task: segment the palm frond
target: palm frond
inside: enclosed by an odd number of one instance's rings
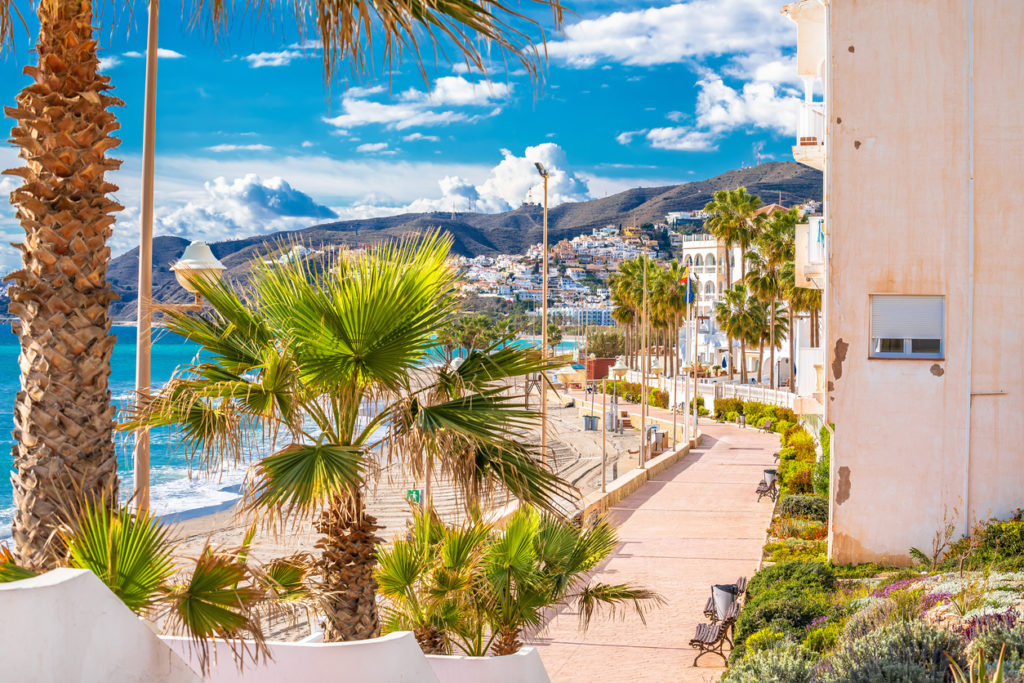
[[[18,565],[10,549],[7,545],[0,545],[0,583],[11,582],[34,577],[39,574],[31,569],[24,568]]]
[[[90,570],[127,606],[137,613],[144,613],[152,607],[161,596],[166,582],[174,573],[172,546],[167,528],[150,512],[134,513],[128,507],[114,508],[104,501],[83,501],[76,506],[69,527],[62,534],[63,543],[67,547],[70,566]]]
[[[663,605],[666,601],[657,593],[645,588],[637,588],[622,584],[613,584],[596,583],[585,586],[574,596],[579,615],[580,628],[585,631],[596,614],[601,611],[608,610],[613,618],[617,616],[621,618],[631,608],[646,626],[646,613],[651,607]]]
[[[337,497],[345,498],[362,483],[362,450],[358,447],[321,443],[317,444],[293,444],[261,460],[256,466],[256,480],[251,494],[254,505],[265,508],[280,508],[287,514],[292,512],[309,513]]]

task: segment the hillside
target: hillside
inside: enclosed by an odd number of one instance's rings
[[[326,223],[295,231],[263,235],[211,244],[212,252],[228,266],[227,277],[245,277],[250,260],[282,241],[300,241],[311,245],[343,244],[352,246],[439,228],[453,235],[455,252],[464,255],[522,252],[542,239],[542,206],[530,204],[509,212],[494,214],[435,212]],[[560,205],[549,210],[549,242],[554,243],[609,224],[659,222],[669,212],[701,209],[708,201],[714,191],[741,186],[760,196],[765,203],[778,202],[788,206],[809,199],[821,200],[822,179],[820,171],[792,162],[773,162],[754,167],[734,170],[710,179],[677,185],[635,188],[599,199]],[[182,302],[189,296],[177,285],[169,266],[180,254],[189,241],[177,237],[161,236],[154,239],[154,300],[166,302]],[[138,248],[113,259],[107,275],[121,298],[112,304],[112,312],[117,321],[133,318],[136,304]],[[6,301],[0,301],[0,310],[6,311]]]

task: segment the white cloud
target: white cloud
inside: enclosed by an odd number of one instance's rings
[[[675,122],[678,122],[685,118],[686,115],[682,112],[678,111],[670,111],[664,116],[668,119]]]
[[[157,48],[157,57],[161,59],[180,59],[185,57],[185,55],[173,50],[165,48]],[[130,58],[141,58],[145,57],[145,53],[137,51],[129,51],[122,54],[122,56]]]
[[[439,142],[440,138],[434,135],[425,135],[418,132],[414,132],[403,137],[403,140],[408,142],[421,141]]]
[[[308,39],[301,42],[293,43],[288,46],[290,49],[311,50],[321,50],[324,44],[318,39]]]
[[[621,132],[616,136],[616,140],[620,145],[629,145],[635,137],[646,133],[646,130],[642,129],[640,130],[634,130]]]
[[[765,82],[747,82],[738,90],[731,87],[715,74],[710,74],[697,83],[699,88],[696,109],[698,126],[717,132],[723,132],[743,126],[750,126],[774,130],[784,134],[794,133],[800,99],[794,91],[783,88],[778,89],[773,84]]]
[[[384,142],[379,142],[377,143],[365,143],[356,147],[356,151],[360,153],[369,153],[378,152],[388,149],[388,143]]]
[[[640,66],[681,62],[702,57],[761,51],[775,47],[790,46],[795,43],[795,24],[780,14],[778,0],[693,0],[668,6],[629,11],[622,11],[578,22],[565,28],[565,39],[547,43],[548,54],[553,58],[561,59],[576,67],[585,68],[605,61]]]
[[[263,52],[246,55],[244,58],[252,68],[288,66],[293,60],[306,56],[304,52],[297,50],[286,50],[275,52]]]
[[[239,151],[268,151],[273,148],[264,144],[246,144],[242,145],[236,144],[220,144],[205,148],[208,150],[216,153]]]
[[[647,132],[645,136],[651,146],[655,148],[679,151],[712,151],[717,149],[715,143],[716,137],[712,132],[695,130],[684,127],[663,127],[653,129]]]
[[[282,178],[276,177],[264,181],[254,173],[229,182],[222,176],[204,184],[205,196],[174,209],[160,213],[156,217],[155,233],[185,236],[190,238],[203,237],[221,239],[228,235],[238,236],[265,233],[305,226],[328,219],[337,218],[337,214],[329,207],[319,204],[308,195],[294,188]]]
[[[500,113],[501,107],[495,107],[487,114],[472,114],[451,109],[436,110],[432,107],[469,107],[490,106],[509,97],[510,86],[503,84],[492,84],[482,81],[472,82],[460,76],[438,78],[431,92],[412,89],[403,92],[396,103],[387,103],[366,99],[370,96],[383,93],[383,88],[352,88],[342,95],[342,114],[334,117],[325,117],[324,121],[340,130],[373,124],[382,125],[389,129],[402,130],[413,127],[446,125],[456,122],[469,122]]]
[[[313,142],[309,140],[305,140],[301,143],[301,147],[306,148],[310,148],[314,147],[316,143]]]
[[[122,60],[118,57],[114,55],[99,59],[99,70],[102,72],[108,71],[116,67],[122,63]]]

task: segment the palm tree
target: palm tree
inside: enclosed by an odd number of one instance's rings
[[[197,281],[196,286],[213,308],[209,314],[169,314],[167,328],[203,347],[208,360],[192,365],[165,386],[148,404],[136,406],[134,420],[119,427],[128,431],[142,426],[179,425],[182,441],[204,469],[217,469],[228,459],[239,460],[248,441],[288,444],[254,464],[254,479],[246,495],[253,513],[275,516],[317,516],[326,640],[354,640],[376,636],[378,625],[373,571],[378,543],[376,518],[366,513],[365,486],[372,474],[394,459],[419,476],[433,465],[461,486],[469,505],[478,503],[480,491],[505,490],[523,501],[547,506],[568,487],[542,466],[535,447],[522,444],[521,432],[535,427],[539,416],[506,392],[508,380],[554,368],[559,361],[545,358],[539,350],[497,342],[485,349],[470,349],[456,369],[442,363],[426,367],[437,334],[456,313],[455,273],[446,263],[452,239],[435,234],[380,245],[361,255],[339,252],[322,268],[303,261],[257,265],[248,286],[236,291],[223,282]]]
[[[774,360],[774,350],[781,349],[784,337],[788,334],[789,327],[784,308],[781,303],[768,304],[756,298],[752,298],[750,310],[753,325],[748,343],[758,344],[759,348],[758,373],[758,381],[763,380],[763,362],[764,348],[767,343],[772,350],[771,356]],[[769,374],[774,374],[771,368]],[[774,311],[770,310],[774,305]]]
[[[722,299],[715,305],[715,317],[719,325],[730,337],[740,340],[741,350],[741,382],[746,385],[747,379],[746,346],[749,340],[757,334],[757,322],[752,310],[757,301],[749,294],[746,286],[741,283],[737,283],[728,289],[724,290]]]
[[[671,366],[666,362],[666,371],[671,371],[674,375],[678,370],[678,331],[682,321],[686,318],[687,308],[687,287],[689,287],[689,300],[694,300],[696,293],[696,278],[688,278],[686,285],[682,281],[684,266],[674,258],[669,264],[667,269],[659,270],[652,289],[652,294],[655,308],[668,327],[669,344],[677,350],[672,354],[675,360]]]
[[[647,589],[621,584],[590,583],[587,575],[614,550],[618,542],[615,531],[603,521],[589,530],[580,530],[572,522],[526,507],[518,509],[501,530],[478,520],[461,527],[442,527],[427,522],[427,515],[418,515],[408,535],[382,552],[377,576],[386,602],[384,631],[413,630],[425,651],[449,653],[454,647],[471,656],[514,654],[521,648],[523,631],[541,626],[546,609],[568,604],[577,609],[584,630],[598,612],[608,608],[613,615],[621,608],[632,608],[643,621],[648,607],[662,603],[661,597]]]
[[[785,264],[781,270],[781,278],[783,295],[787,301],[787,310],[789,317],[789,329],[794,331],[794,315],[798,313],[809,313],[809,341],[811,347],[817,347],[819,343],[818,336],[818,317],[821,307],[821,289],[797,287],[795,283],[795,263],[791,261]],[[791,362],[790,371],[790,387],[792,392],[796,392],[794,377],[795,365]],[[794,362],[794,341],[795,333],[789,334],[790,358]]]
[[[756,248],[747,253],[746,260],[750,261],[750,269],[745,276],[745,280],[755,295],[768,305],[768,329],[771,335],[769,342],[770,354],[770,386],[776,389],[775,372],[775,359],[776,341],[774,336],[776,328],[775,316],[777,312],[776,301],[784,296],[784,284],[780,273],[787,263],[792,263],[794,256],[794,245],[795,225],[798,218],[798,212],[795,208],[785,212],[777,211],[768,219],[764,221],[762,229],[756,237],[754,243]]]
[[[750,195],[744,186],[729,190],[720,190],[715,192],[712,200],[703,209],[709,215],[703,227],[725,245],[726,284],[732,287],[732,247],[738,243],[741,251],[741,281],[746,277],[746,265],[744,256],[756,232],[755,212],[762,202],[757,195]],[[728,339],[728,359],[730,379],[734,378],[733,339],[730,335]]]
[[[108,196],[119,188],[106,181],[106,174],[121,165],[106,154],[120,143],[112,134],[120,127],[110,108],[124,103],[108,94],[110,79],[100,74],[91,0],[41,0],[38,4],[37,66],[26,69],[33,81],[21,91],[8,115],[17,120],[10,136],[26,166],[6,172],[23,178],[23,184],[10,195],[27,238],[20,246],[24,268],[10,275],[10,312],[20,318],[16,328],[21,344],[22,391],[16,396],[13,488],[16,511],[13,527],[16,558],[27,568],[53,567],[61,550],[54,547],[58,501],[85,493],[108,500],[117,500],[117,466],[112,433],[114,417],[108,386],[113,338],[110,334],[109,304],[115,297],[106,279],[114,214],[123,208]],[[469,0],[457,3],[429,3],[418,0],[406,3],[330,2],[319,0],[294,12],[302,34],[310,21],[323,47],[324,78],[330,82],[343,62],[359,72],[371,71],[374,53],[388,61],[409,53],[425,77],[424,54],[452,51],[469,67],[485,73],[494,46],[537,77],[544,37],[534,39],[540,24],[527,13],[504,4]],[[223,0],[197,4],[218,30],[227,30],[236,17]],[[0,49],[13,44],[14,0],[0,0]],[[529,0],[553,10],[555,29],[561,25],[563,9],[557,0]],[[268,6],[245,2],[261,20]],[[375,52],[374,40],[384,43]]]

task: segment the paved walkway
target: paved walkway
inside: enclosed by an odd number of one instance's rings
[[[608,518],[619,530],[620,546],[592,578],[599,582],[640,584],[660,592],[667,603],[648,614],[646,628],[634,613],[620,619],[596,619],[585,634],[579,630],[576,610],[563,610],[534,641],[553,683],[714,681],[721,675],[722,659],[710,654],[702,658],[697,669],[691,666],[696,653],[688,644],[702,615],[712,583],[730,583],[740,576],[750,577],[757,568],[773,505],[767,498],[758,503],[754,490],[764,468],[772,465],[779,437],[701,419],[703,437],[700,446],[611,510]]]

